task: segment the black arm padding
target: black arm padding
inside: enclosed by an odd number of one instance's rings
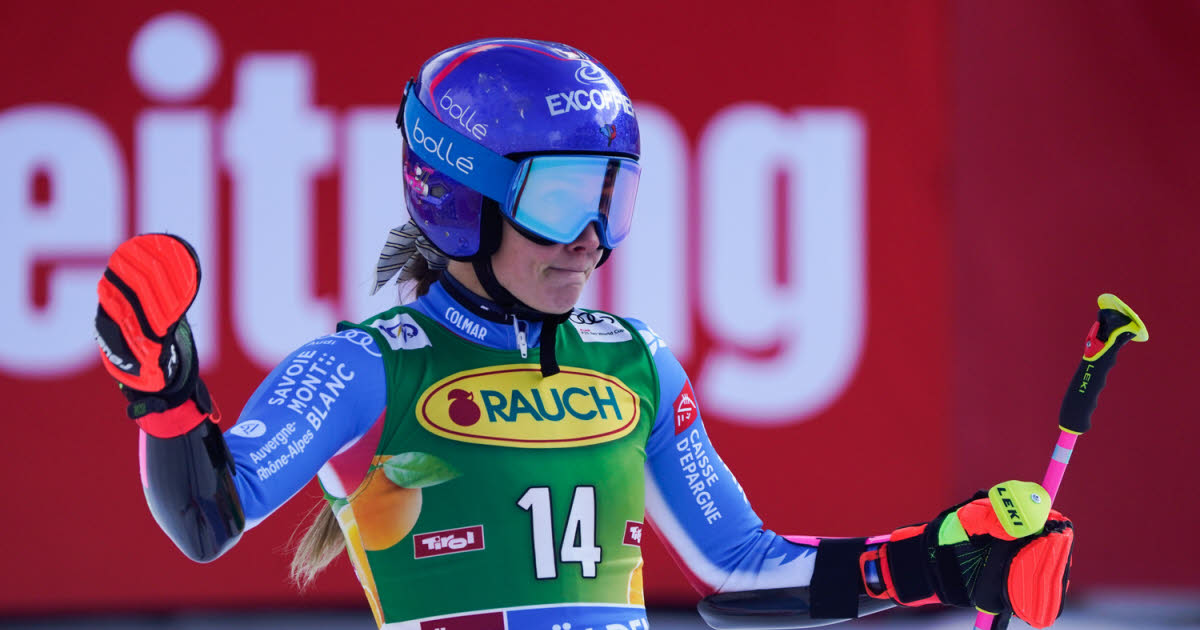
[[[783,629],[817,627],[839,622],[846,619],[812,618],[811,613],[811,596],[809,587],[790,587],[784,588],[737,592],[717,593],[703,598],[698,605],[698,612],[705,622],[716,630],[735,630],[759,628]],[[895,606],[892,600],[875,599],[865,595],[859,595],[858,616],[868,615]]]
[[[144,433],[145,449],[146,500],[154,517],[163,530],[187,557],[198,562],[209,562],[220,556],[236,543],[245,528],[245,518],[234,482],[235,470],[232,459],[218,426],[208,419],[186,433],[174,438],[157,438]]]

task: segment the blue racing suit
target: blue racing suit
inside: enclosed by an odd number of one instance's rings
[[[248,400],[237,422],[224,433],[236,503],[244,515],[244,531],[254,527],[304,487],[316,474],[328,494],[345,497],[367,473],[366,467],[336,463],[351,453],[374,453],[387,401],[385,372],[375,340],[361,330],[348,329],[305,343],[278,364]],[[806,588],[813,582],[820,540],[809,537],[786,537],[764,528],[734,476],[715,451],[704,428],[701,411],[689,379],[665,341],[642,322],[630,319],[651,354],[658,376],[660,402],[645,448],[645,517],[689,581],[704,596],[720,593]],[[512,350],[523,344],[537,345],[541,322],[494,316],[500,308],[470,293],[447,274],[409,306],[467,341],[493,349]],[[207,561],[227,550],[242,532],[235,525],[223,541],[220,532],[174,538],[190,557]],[[620,619],[602,620],[629,630],[627,610]],[[198,527],[221,518],[195,519]],[[190,550],[187,541],[210,541]],[[338,386],[317,388],[313,384],[332,382]],[[160,522],[169,515],[155,513]]]

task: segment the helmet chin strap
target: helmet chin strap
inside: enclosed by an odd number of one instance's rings
[[[529,320],[543,322],[539,338],[541,371],[544,378],[556,374],[560,371],[555,352],[557,327],[569,318],[571,311],[559,314],[547,313],[533,308],[525,304],[499,283],[494,273],[491,254],[475,257],[472,262],[475,273],[481,285],[491,300],[517,317]]]
[[[499,306],[516,316],[532,321],[539,321],[543,323],[539,337],[541,371],[544,378],[560,372],[556,357],[556,334],[558,326],[567,321],[573,309],[557,314],[540,311],[524,303],[504,287],[496,277],[492,263],[492,257],[499,249],[503,219],[498,204],[485,196],[481,220],[481,236],[479,250],[471,261],[476,276],[488,297]],[[597,268],[609,258],[612,249],[603,248],[601,257],[597,263]],[[515,226],[518,234],[523,234],[519,227]]]

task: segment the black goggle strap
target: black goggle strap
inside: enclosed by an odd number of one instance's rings
[[[607,161],[603,185],[599,202],[598,213],[607,220],[611,206],[616,180],[621,167],[621,161],[613,158]]]

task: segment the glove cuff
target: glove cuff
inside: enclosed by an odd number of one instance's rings
[[[930,571],[924,567],[928,554],[925,542],[925,534],[928,524],[920,524],[899,529],[891,534],[889,541],[874,550],[863,553],[860,557],[860,570],[865,577],[867,573],[867,563],[877,562],[878,572],[883,582],[884,591],[876,591],[870,587],[866,588],[867,594],[877,599],[891,599],[904,606],[918,606],[943,602],[930,578]]]
[[[207,419],[211,419],[215,424],[220,422],[220,412],[213,401],[203,381],[197,377],[191,394],[179,401],[147,394],[124,388],[122,390],[130,400],[127,411],[128,416],[136,422],[140,428],[148,434],[160,438],[170,438],[180,436],[194,428]]]
[[[166,411],[147,414],[135,419],[139,427],[149,435],[159,438],[171,438],[180,436],[190,431],[207,419],[214,418],[211,414],[201,412],[194,401],[188,401],[187,403]]]
[[[901,528],[891,534],[888,541],[875,550],[864,554],[860,559],[860,568],[865,576],[867,563],[876,561],[885,590],[875,592],[870,588],[866,589],[871,597],[892,599],[901,605],[916,606],[938,603],[964,607],[973,605],[970,592],[963,580],[959,563],[960,545],[944,544],[940,539],[944,523],[961,507],[987,494],[981,492],[964,502],[945,510],[930,522]]]

